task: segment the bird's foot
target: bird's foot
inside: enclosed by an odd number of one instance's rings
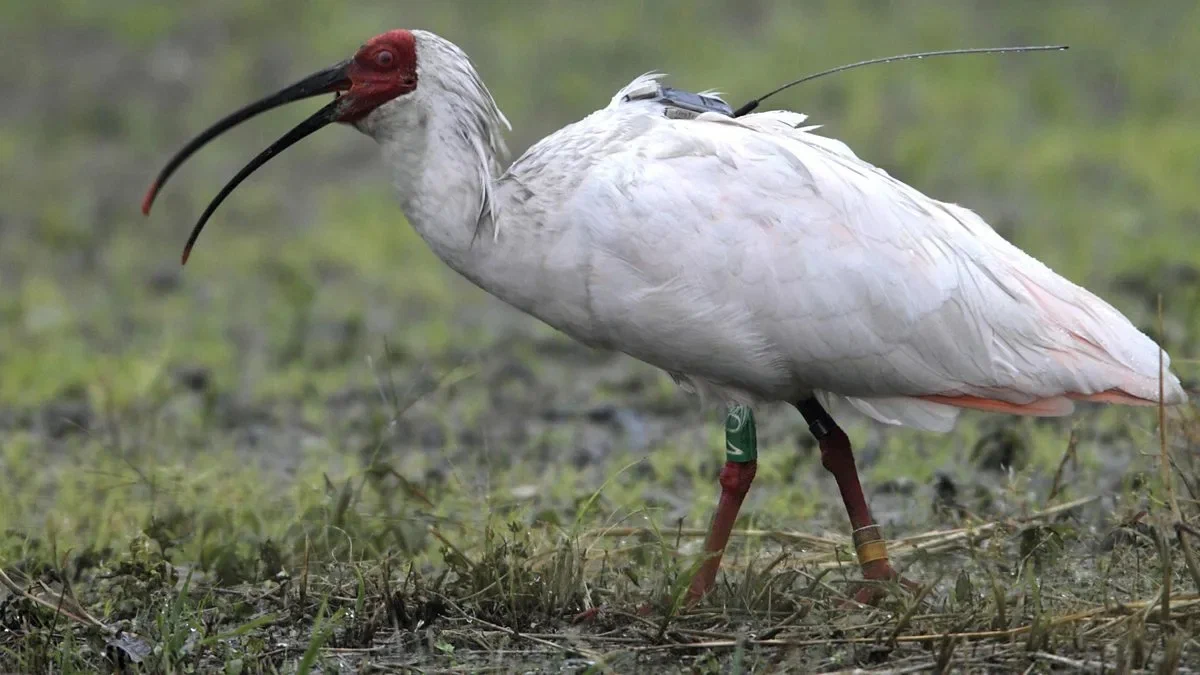
[[[573,617],[571,623],[576,624],[594,621],[601,614],[604,609],[604,606],[596,606],[579,613]]]
[[[587,623],[595,621],[608,610],[608,605],[601,605],[582,611],[572,618],[572,624]],[[653,605],[648,602],[636,608],[635,615],[642,617],[647,616],[653,613]]]
[[[871,561],[862,565],[863,578],[868,581],[875,582],[898,582],[902,588],[915,593],[919,591],[921,585],[904,577],[894,570],[887,559],[883,558]],[[874,605],[887,596],[888,590],[885,584],[877,583],[869,583],[861,586],[854,594],[853,601],[863,605]]]

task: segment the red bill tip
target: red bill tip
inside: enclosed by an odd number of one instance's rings
[[[154,200],[159,189],[159,185],[158,181],[155,181],[144,196],[141,208],[143,214],[148,215]]]

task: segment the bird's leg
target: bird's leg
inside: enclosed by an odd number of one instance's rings
[[[692,580],[687,597],[688,605],[696,603],[713,588],[722,556],[743,501],[755,476],[757,465],[757,443],[755,422],[750,407],[734,404],[730,409],[726,421],[726,453],[727,461],[720,474],[721,495],[705,544],[705,552],[709,554]]]
[[[916,585],[900,577],[890,565],[887,549],[879,528],[872,517],[863,494],[848,437],[815,398],[810,398],[795,405],[809,424],[809,429],[819,443],[822,464],[835,478],[853,530],[852,538],[863,577],[869,580],[897,580],[911,587]],[[882,589],[871,585],[860,590],[854,598],[859,602],[870,604],[882,597]]]
[[[687,605],[693,605],[704,597],[713,587],[722,556],[741,506],[755,476],[757,465],[757,446],[756,427],[751,409],[746,406],[732,405],[726,419],[726,453],[727,461],[720,474],[721,495],[705,543],[706,558],[691,581],[686,598]],[[594,608],[577,614],[575,622],[593,620],[600,612],[600,608]],[[648,604],[638,609],[638,615],[649,614],[653,607]]]

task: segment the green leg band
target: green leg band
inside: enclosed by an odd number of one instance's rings
[[[726,421],[726,453],[727,461],[741,463],[757,461],[757,446],[756,427],[752,411],[748,406],[738,405],[732,405],[729,410]]]

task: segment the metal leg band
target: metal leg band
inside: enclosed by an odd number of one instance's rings
[[[861,566],[880,560],[888,560],[887,548],[877,525],[871,525],[854,531],[852,538],[855,545],[857,558]]]

